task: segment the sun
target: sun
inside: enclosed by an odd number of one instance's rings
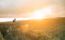
[[[42,19],[48,17],[52,12],[52,7],[45,7],[47,8],[42,8],[34,11],[32,14],[31,18],[36,19]]]
[[[40,19],[43,18],[42,12],[41,15],[38,11],[38,13],[34,13],[32,16],[32,18],[36,19]]]

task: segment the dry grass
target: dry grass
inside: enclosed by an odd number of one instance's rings
[[[15,22],[13,23],[14,22],[1,23],[0,24],[0,32],[1,32],[0,36],[0,40],[65,40],[65,18],[56,18],[54,19],[46,19],[39,21],[32,20],[26,21],[21,21]]]

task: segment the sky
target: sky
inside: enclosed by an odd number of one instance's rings
[[[0,22],[10,22],[8,21],[13,22],[14,18],[0,18]],[[25,20],[31,20],[28,18],[16,18],[16,21]]]
[[[40,8],[44,8],[51,5],[53,8],[53,13],[51,13],[55,16],[59,16],[57,15],[61,16],[59,15],[64,16],[65,16],[65,7],[64,3],[65,5],[65,0],[0,0],[0,18],[16,18],[20,17],[18,18],[25,17],[29,17],[30,16],[33,11],[34,13],[34,10],[39,10]]]

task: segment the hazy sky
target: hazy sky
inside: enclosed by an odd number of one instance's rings
[[[65,16],[65,11],[64,13],[65,9],[64,8],[65,4],[64,6],[65,2],[64,0],[0,0],[0,17],[26,17],[30,15],[32,11],[36,10],[36,9],[40,8],[44,7],[43,8],[50,5],[54,6],[55,10],[54,8],[55,12],[54,13],[56,12],[60,14],[61,15]],[[60,11],[62,12],[59,12]],[[63,13],[63,14],[62,15],[62,13]]]

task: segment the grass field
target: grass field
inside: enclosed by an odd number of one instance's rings
[[[0,25],[0,40],[65,40],[65,18],[63,17],[64,18],[60,17],[62,18],[52,18],[40,20],[31,20],[23,21],[25,20],[13,22],[1,22]]]

